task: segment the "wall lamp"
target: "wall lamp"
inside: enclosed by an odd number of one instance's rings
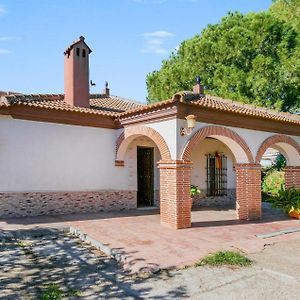
[[[195,127],[196,123],[195,115],[189,115],[185,117],[187,121],[187,128],[181,127],[180,130],[180,135],[182,136],[186,135],[190,135],[191,134],[194,127]]]

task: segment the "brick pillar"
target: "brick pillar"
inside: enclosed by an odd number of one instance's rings
[[[241,220],[250,220],[257,219],[261,218],[261,164],[236,164],[236,204],[237,218]]]
[[[192,164],[191,162],[179,161],[172,160],[170,161],[162,161],[158,162],[160,171],[160,213],[161,223],[175,229],[191,228],[191,210],[190,187],[191,170]]]
[[[300,188],[300,166],[288,166],[284,168],[285,176],[285,187],[288,188],[292,188],[292,187],[296,188]]]

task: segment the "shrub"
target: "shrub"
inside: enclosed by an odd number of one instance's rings
[[[194,185],[191,185],[190,188],[190,193],[191,197],[194,197],[200,194],[201,192],[201,191],[198,186]]]
[[[284,172],[272,169],[268,171],[267,171],[265,175],[262,180],[262,191],[267,194],[276,195],[278,195],[279,191],[282,190],[283,187],[285,183]]]
[[[278,195],[272,198],[272,206],[276,208],[280,208],[286,210],[284,211],[288,212],[293,209],[298,210],[300,210],[300,189],[290,188],[288,189],[281,189],[278,194]]]

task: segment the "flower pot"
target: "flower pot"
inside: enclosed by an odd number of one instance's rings
[[[290,217],[300,219],[300,210],[291,209],[288,214],[289,214]]]

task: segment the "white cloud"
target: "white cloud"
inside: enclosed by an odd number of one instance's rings
[[[153,46],[149,46],[141,50],[142,53],[151,53],[160,55],[162,54],[166,54],[168,53],[167,49],[161,47]]]
[[[131,0],[136,3],[140,3],[155,4],[159,4],[169,1],[167,0]]]
[[[157,31],[153,32],[143,33],[142,36],[147,37],[163,38],[167,38],[175,36],[176,35],[172,33],[167,31],[161,30],[162,31]]]
[[[5,5],[0,4],[0,14],[2,14],[6,12],[6,10],[4,6]]]
[[[6,49],[0,49],[0,55],[3,54],[9,54],[12,52],[10,50]]]
[[[166,2],[170,2],[172,1],[171,0],[131,0],[132,2],[144,4],[161,4]],[[190,2],[195,3],[200,1],[198,0],[172,0],[173,1],[182,2]]]
[[[8,36],[0,36],[0,42],[13,41],[15,40],[18,41],[22,39],[20,37]]]
[[[164,46],[165,42],[170,38],[174,37],[176,35],[175,34],[168,31],[163,30],[159,30],[161,31],[148,32],[141,34],[145,41],[145,47],[140,51],[143,53],[150,53],[160,55],[164,55],[168,53],[169,52]]]

